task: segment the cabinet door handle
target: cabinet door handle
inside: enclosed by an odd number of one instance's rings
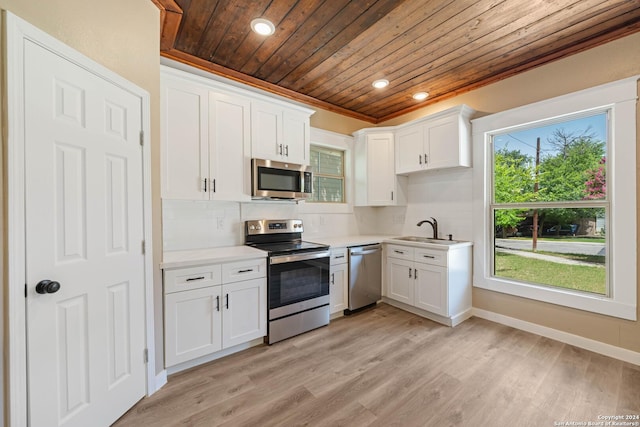
[[[422,165],[422,156],[420,153],[419,158],[419,164]]]
[[[204,192],[207,192],[207,178],[205,178],[204,181]]]
[[[423,255],[423,257],[433,259],[435,259],[435,256],[427,255]]]
[[[216,297],[216,309],[219,313],[220,309],[220,297],[218,294]]]
[[[283,145],[281,144],[279,144],[279,155],[283,155]]]
[[[424,155],[424,160],[425,166],[428,162],[428,157],[426,153]]]
[[[286,145],[285,148],[285,156],[287,157],[289,156],[289,152],[288,145]]]
[[[251,272],[254,270],[252,269],[245,269],[243,270],[238,270],[238,273],[246,273]]]
[[[393,202],[394,198],[394,193],[395,192],[391,191],[391,199]]]
[[[205,276],[198,276],[200,277],[196,277],[188,278],[187,277],[186,282],[193,281],[201,280],[205,279]]]
[[[415,279],[419,278],[417,276],[417,269],[414,269],[414,279]]]
[[[409,278],[412,278],[412,274],[411,270],[413,269],[409,268]]]
[[[226,309],[229,309],[229,294],[226,294],[225,297],[226,301],[225,302]]]
[[[331,284],[335,285],[335,273],[332,273],[331,276]]]
[[[212,190],[215,194],[216,190],[216,179],[213,179],[212,184]]]

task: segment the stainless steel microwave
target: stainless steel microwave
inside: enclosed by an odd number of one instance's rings
[[[312,173],[309,166],[259,159],[252,159],[252,197],[257,198],[290,199],[304,199],[310,196],[312,191]]]

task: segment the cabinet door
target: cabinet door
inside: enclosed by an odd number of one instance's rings
[[[397,198],[395,182],[395,171],[394,152],[393,135],[389,133],[367,136],[367,172],[368,206],[380,206],[395,205]]]
[[[429,152],[427,167],[429,169],[435,169],[460,166],[460,145],[458,123],[458,115],[439,119],[428,125],[426,129]]]
[[[415,270],[416,281],[415,292],[415,298],[414,305],[419,308],[444,316],[448,316],[447,303],[447,271],[446,267],[432,265],[419,263],[415,263]]]
[[[222,285],[223,322],[222,335],[223,348],[234,346],[266,335],[267,316],[266,311],[267,307],[266,292],[266,278],[262,278]]]
[[[209,157],[210,171],[210,184],[209,189],[211,199],[235,201],[246,201],[251,199],[250,178],[250,101],[239,96],[210,92],[209,99],[209,109],[210,113],[209,128],[210,153]]]
[[[251,105],[251,128],[252,132],[251,143],[251,149],[252,157],[262,159],[282,161],[284,153],[282,122],[282,113],[281,109],[266,103],[255,101]]]
[[[388,274],[387,287],[387,296],[397,301],[412,305],[414,300],[414,270],[413,262],[389,257],[387,259],[387,270]]]
[[[284,160],[293,163],[308,165],[310,160],[309,158],[310,146],[310,123],[309,116],[305,114],[285,110],[282,117],[283,123],[283,134]]]
[[[421,170],[425,165],[426,160],[424,146],[424,126],[413,126],[401,130],[396,133],[395,150],[395,154],[396,166],[395,173],[400,174],[413,172]]]
[[[342,263],[344,264],[332,265],[330,269],[330,296],[331,314],[341,312],[348,308],[348,263]]]
[[[222,313],[221,286],[216,286],[205,288],[168,294],[165,297],[165,363],[167,367],[218,351],[222,349]]]
[[[204,193],[204,179],[208,177],[208,92],[206,88],[177,79],[173,79],[164,77],[162,81],[161,104],[161,145],[162,197],[169,199],[180,199],[197,200],[208,199],[208,193]]]

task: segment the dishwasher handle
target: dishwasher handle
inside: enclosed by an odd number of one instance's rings
[[[376,245],[372,245],[356,247],[349,248],[350,250],[350,255],[358,256],[371,254],[381,250],[381,245],[379,244],[374,244]]]

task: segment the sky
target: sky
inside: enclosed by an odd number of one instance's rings
[[[506,147],[510,150],[518,150],[523,153],[528,155],[535,159],[536,149],[536,141],[537,137],[541,137],[541,157],[548,155],[552,155],[556,151],[547,141],[555,129],[562,128],[569,133],[573,132],[578,135],[590,127],[589,132],[594,134],[596,139],[603,141],[607,141],[607,117],[606,113],[600,113],[595,115],[584,117],[550,125],[515,131],[499,134],[494,137],[494,149],[498,150]]]

